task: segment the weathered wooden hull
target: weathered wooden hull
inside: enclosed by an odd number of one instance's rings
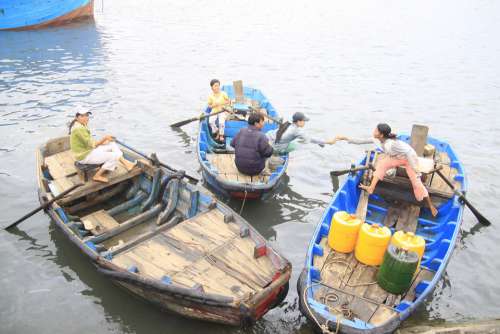
[[[66,1],[62,0],[61,3],[68,2],[67,6],[60,6],[47,0],[47,9],[42,16],[38,12],[40,4],[36,5],[33,12],[26,9],[27,7],[16,9],[14,0],[10,5],[3,8],[4,14],[4,21],[0,20],[0,30],[30,30],[63,25],[73,21],[93,18],[94,6],[94,0],[74,0]],[[12,13],[11,18],[7,15]]]
[[[236,326],[245,326],[253,323],[261,317],[270,309],[276,306],[285,298],[291,271],[291,265],[265,243],[261,245],[266,249],[266,254],[272,258],[272,263],[276,263],[280,268],[272,279],[268,286],[249,298],[240,300],[235,298],[215,293],[207,292],[203,289],[188,287],[174,283],[175,275],[168,282],[163,279],[156,279],[148,275],[142,276],[126,267],[120,266],[112,261],[118,255],[109,249],[105,251],[99,250],[99,243],[94,236],[82,238],[71,227],[72,222],[67,210],[55,203],[46,210],[51,218],[69,240],[77,246],[94,264],[99,272],[116,284],[148,302],[155,304],[164,310],[176,313],[186,317]],[[47,172],[41,170],[44,163],[42,155],[38,150],[37,155],[38,194],[40,202],[44,203],[53,196],[47,185]],[[195,206],[201,209],[200,205],[212,207],[223,210],[233,220],[236,214],[228,207],[205,194],[196,196],[197,200],[202,201]],[[250,226],[246,224],[242,226],[245,238],[262,240],[256,231]],[[142,241],[132,241],[130,250],[140,246]],[[190,190],[198,187],[188,184],[184,185]],[[138,158],[131,152],[124,150],[125,154]],[[67,144],[63,143],[58,150],[64,150]]]
[[[364,283],[376,281],[377,267],[364,265],[357,261],[352,253],[344,254],[330,250],[327,240],[333,215],[339,211],[356,212],[362,194],[358,187],[364,172],[358,172],[349,176],[333,197],[318,225],[312,237],[307,251],[305,265],[297,284],[300,310],[314,325],[315,329],[319,332],[326,326],[330,331],[351,334],[370,334],[391,333],[428,298],[443,275],[458,238],[464,207],[456,195],[450,194],[448,198],[438,198],[433,200],[440,202],[438,217],[432,217],[427,209],[423,208],[415,217],[415,234],[420,235],[426,242],[426,248],[419,268],[409,289],[401,295],[393,295],[383,290],[378,284],[370,285]],[[401,202],[385,198],[388,192],[378,193],[378,185],[374,195],[370,196],[367,203],[368,213],[366,217],[366,223],[383,225],[389,222],[390,212],[402,206]],[[429,137],[429,143],[435,146],[438,153],[452,175],[457,187],[463,191],[467,188],[463,167],[449,145],[444,142]],[[429,192],[436,190],[434,180],[430,178]],[[336,302],[328,301],[328,295],[336,297]],[[397,217],[398,221],[411,217],[402,215]],[[350,315],[341,314],[342,309],[349,310]],[[389,225],[393,230],[398,230],[398,225]],[[409,136],[400,136],[404,140],[409,140]]]

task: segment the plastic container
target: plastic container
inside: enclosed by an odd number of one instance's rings
[[[328,243],[331,248],[337,252],[348,253],[352,252],[354,250],[360,227],[361,227],[362,221],[355,216],[344,211],[337,211],[332,218],[330,230],[328,237]]]
[[[370,225],[365,223],[361,226],[357,242],[355,248],[355,257],[360,262],[367,265],[379,265],[382,263],[385,251],[390,241],[391,235],[391,231],[385,226],[382,227],[377,224]]]
[[[391,244],[397,247],[405,249],[416,252],[419,257],[417,268],[418,269],[425,250],[426,241],[420,236],[416,235],[411,232],[398,231],[393,234],[391,241]]]
[[[377,275],[377,282],[385,291],[395,294],[401,294],[408,290],[412,282],[413,275],[417,267],[419,257],[416,252],[397,247],[391,244],[388,248],[384,256],[383,262]]]

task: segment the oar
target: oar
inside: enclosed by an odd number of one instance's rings
[[[346,170],[332,171],[330,173],[331,176],[339,176],[350,173],[354,173],[360,171],[371,169],[371,170],[375,170],[374,166],[371,163],[367,165],[369,166],[361,166],[355,167],[354,165],[349,169]]]
[[[5,230],[7,230],[15,226],[16,226],[25,220],[41,210],[47,208],[49,205],[65,196],[79,187],[83,185],[83,183],[79,183],[68,189],[64,191],[57,196],[50,200],[44,203],[40,206],[14,222],[6,227],[5,226]]]
[[[180,127],[195,121],[200,121],[205,119],[206,118],[228,111],[226,108],[223,108],[222,110],[208,114],[200,116],[198,116],[185,120],[174,123],[169,126],[173,127]]]
[[[480,223],[486,226],[492,225],[491,224],[491,222],[487,219],[468,201],[463,193],[455,188],[451,181],[439,170],[436,170],[436,172],[443,180],[453,191],[455,195],[456,195],[464,202],[474,215]]]
[[[130,150],[139,155],[153,162],[157,162],[156,160],[139,151],[135,149],[115,138],[115,142]],[[160,166],[164,167],[174,172],[178,172],[178,170],[161,162],[158,161]],[[194,182],[199,182],[199,179],[198,179],[187,174],[184,174],[184,177]]]
[[[282,121],[273,117],[268,115],[267,113],[263,113],[264,117],[265,117],[280,125],[284,124],[283,123]],[[259,109],[249,105],[249,109],[255,112],[258,112],[259,110]]]

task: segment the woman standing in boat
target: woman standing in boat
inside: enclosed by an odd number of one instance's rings
[[[407,143],[396,138],[397,136],[391,132],[391,127],[387,124],[381,123],[374,129],[373,138],[367,139],[355,139],[337,135],[336,140],[345,140],[349,143],[354,144],[367,144],[374,143],[387,155],[376,162],[376,170],[373,174],[373,178],[371,184],[367,186],[360,184],[360,188],[366,190],[369,194],[373,193],[379,180],[383,180],[387,170],[401,166],[405,167],[408,176],[412,185],[415,197],[419,201],[425,200],[430,209],[433,216],[436,216],[438,212],[432,203],[427,190],[420,179],[420,175],[418,171],[418,158],[414,149]]]
[[[221,111],[226,106],[230,105],[230,100],[228,96],[225,92],[220,90],[220,82],[217,78],[210,81],[212,92],[208,98],[208,105],[211,109],[211,113],[215,113]],[[222,142],[224,141],[224,131],[225,127],[226,113],[219,113],[214,117],[210,117],[209,120],[210,128],[215,139]]]
[[[69,124],[70,142],[70,147],[76,161],[82,164],[103,164],[93,178],[94,181],[107,183],[108,179],[103,174],[107,171],[113,171],[116,167],[119,161],[123,164],[128,171],[134,168],[135,164],[123,158],[123,154],[117,144],[113,141],[113,137],[109,135],[104,136],[101,140],[95,142],[92,138],[88,126],[89,116],[92,112],[77,112],[74,120]]]

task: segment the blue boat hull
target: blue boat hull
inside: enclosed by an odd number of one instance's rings
[[[455,194],[448,199],[443,199],[438,207],[439,213],[437,217],[432,217],[428,209],[424,207],[420,212],[417,223],[416,234],[422,236],[426,241],[426,249],[418,272],[425,271],[432,274],[431,278],[416,281],[400,301],[396,302],[392,308],[393,314],[384,321],[374,325],[369,321],[362,321],[356,317],[349,319],[342,317],[337,317],[335,313],[329,311],[329,307],[319,300],[319,290],[327,284],[322,281],[322,268],[315,267],[315,257],[323,255],[325,251],[329,251],[329,247],[325,242],[330,230],[331,219],[337,211],[355,212],[357,206],[360,193],[359,185],[363,171],[349,176],[334,196],[324,213],[316,228],[308,247],[304,268],[297,283],[301,312],[314,323],[316,330],[321,331],[325,326],[334,332],[338,329],[343,333],[356,334],[389,333],[395,330],[403,320],[410,316],[425,299],[430,296],[437,283],[442,277],[458,238],[464,207]],[[467,185],[463,167],[450,146],[444,142],[429,137],[428,142],[433,145],[440,154],[446,154],[450,161],[449,166],[457,171],[454,180],[459,183],[462,192],[466,191]],[[388,206],[383,206],[384,200],[377,193],[369,197],[366,222],[370,224],[376,223],[382,226],[388,212]],[[409,136],[401,136],[400,138],[409,142]],[[364,164],[366,158],[360,163]]]
[[[74,20],[93,16],[93,4],[94,0],[31,0],[27,1],[13,0],[0,0],[0,30],[13,30],[34,29],[52,26],[60,25],[68,22]]]
[[[207,118],[204,121],[200,122],[197,140],[197,155],[201,167],[204,180],[211,188],[223,196],[241,199],[264,199],[270,197],[280,185],[288,165],[288,155],[281,156],[284,162],[283,165],[278,167],[271,175],[266,183],[244,183],[236,181],[229,181],[219,176],[218,172],[210,163],[207,158],[207,154],[217,152],[217,143],[210,137]],[[277,119],[279,116],[274,108],[260,90],[244,87],[244,93],[245,97],[259,102],[261,107],[265,108],[270,116]],[[237,134],[240,129],[248,126],[247,121],[238,121],[230,120],[225,123],[226,146],[229,146],[230,140]],[[223,86],[222,90],[226,92],[231,99],[234,99],[234,92],[232,86]],[[262,131],[267,132],[275,129],[279,126],[274,123],[266,123]],[[205,110],[206,114],[210,113],[210,107]]]

